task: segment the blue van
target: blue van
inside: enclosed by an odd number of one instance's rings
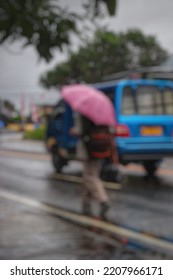
[[[165,157],[169,156],[173,156],[173,83],[165,80],[147,80],[142,79],[138,80],[125,80],[108,82],[92,85],[95,87],[105,93],[113,102],[115,109],[115,116],[117,121],[115,139],[121,164],[127,164],[131,162],[141,163],[144,167],[148,174],[152,175],[157,169],[161,160]],[[62,158],[58,155],[57,151],[58,147],[66,149],[70,155],[75,156],[76,139],[69,134],[69,129],[73,126],[72,112],[69,106],[62,101],[55,110],[54,115],[49,123],[47,133],[47,145],[52,153],[53,162],[56,170],[60,171],[63,165],[67,163],[68,159]],[[49,141],[52,145],[48,145]],[[52,124],[52,130],[50,127]]]

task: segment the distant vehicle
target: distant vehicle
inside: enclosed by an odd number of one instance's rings
[[[5,127],[5,125],[3,121],[1,119],[0,121],[0,129]]]
[[[6,117],[2,114],[0,112],[0,127],[5,127],[7,125],[8,121]]]
[[[115,114],[117,122],[116,128],[115,141],[118,149],[119,159],[121,164],[127,164],[131,162],[140,163],[142,164],[149,175],[153,175],[157,169],[161,161],[164,157],[173,156],[173,83],[165,80],[147,80],[142,79],[138,80],[125,80],[101,83],[94,85],[96,88],[104,92],[113,102],[115,109]],[[53,162],[56,169],[58,172],[68,161],[68,160],[60,156],[57,151],[59,146],[66,149],[71,156],[75,155],[75,148],[77,139],[69,135],[69,130],[73,125],[72,112],[69,106],[65,103],[62,100],[56,108],[54,114],[49,122],[47,132],[47,145],[52,153]]]

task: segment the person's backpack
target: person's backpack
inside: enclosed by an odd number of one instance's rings
[[[112,156],[112,151],[113,135],[112,135],[108,126],[98,125],[100,126],[95,125],[92,121],[85,117],[82,117],[83,129],[83,140],[85,144],[89,157],[95,159],[99,158],[101,159],[108,158]]]
[[[84,141],[90,158],[95,159],[102,159],[111,157],[112,153],[112,145],[111,147],[112,134],[111,134],[108,126],[95,126],[95,125],[91,127],[90,132],[87,136],[84,137]]]

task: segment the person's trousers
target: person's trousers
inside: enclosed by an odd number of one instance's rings
[[[103,183],[100,178],[100,173],[102,162],[102,160],[96,159],[92,160],[87,160],[84,164],[83,176],[84,182],[83,201],[83,202],[87,204],[90,200],[91,198],[95,198],[99,203],[106,202],[109,200],[105,189]]]

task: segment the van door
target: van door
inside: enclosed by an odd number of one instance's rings
[[[122,93],[120,109],[120,113],[118,119],[120,126],[123,125],[128,132],[124,133],[124,136],[119,134],[121,142],[121,148],[124,143],[124,152],[128,153],[139,154],[167,154],[171,152],[173,155],[173,143],[172,139],[173,125],[173,87],[162,87],[155,85],[146,84],[142,84],[135,87],[125,86]]]

